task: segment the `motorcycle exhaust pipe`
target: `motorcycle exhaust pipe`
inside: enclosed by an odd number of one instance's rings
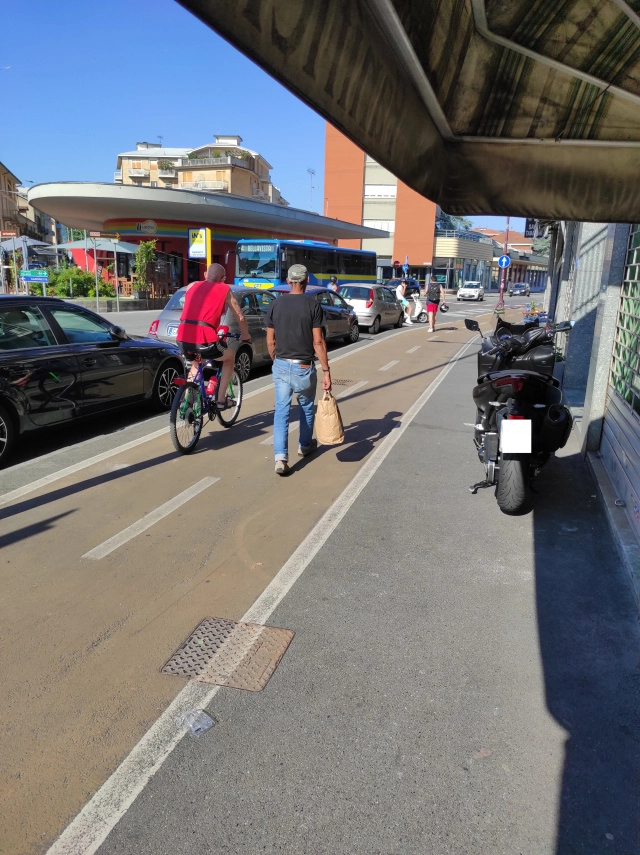
[[[573,424],[573,419],[568,409],[564,405],[552,404],[545,415],[541,429],[540,444],[543,450],[549,452],[555,451],[563,448],[567,441]]]

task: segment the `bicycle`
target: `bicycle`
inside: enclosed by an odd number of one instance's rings
[[[175,450],[183,454],[189,454],[195,449],[207,419],[212,422],[217,418],[224,427],[229,428],[237,421],[242,403],[243,387],[238,373],[234,369],[225,398],[233,400],[235,405],[229,409],[219,410],[217,403],[217,391],[221,376],[222,364],[215,366],[208,360],[197,354],[194,360],[197,366],[196,374],[191,380],[176,378],[173,382],[178,389],[173,401],[170,414],[170,429],[171,437]],[[219,337],[240,339],[240,335],[225,333]],[[205,371],[211,367],[213,370],[212,376],[205,378]]]

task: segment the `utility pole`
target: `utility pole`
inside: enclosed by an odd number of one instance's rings
[[[501,273],[499,292],[499,297],[496,308],[504,308],[504,295],[507,271],[507,268],[502,268]],[[503,254],[508,256],[508,242],[509,234],[510,216],[506,216],[506,221],[505,238],[503,248]]]
[[[314,169],[308,167],[307,171],[310,176],[310,210],[313,210],[313,191],[314,187],[313,183],[314,177],[316,173]]]

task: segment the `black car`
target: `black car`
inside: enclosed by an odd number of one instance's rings
[[[508,296],[519,295],[530,296],[530,286],[526,283],[510,283],[508,287]]]
[[[400,279],[391,279],[386,282],[386,287],[390,289],[395,293],[397,288],[402,282],[406,282],[405,298],[409,298],[414,295],[420,295],[420,285],[415,279],[408,279],[404,280]]]
[[[184,376],[184,362],[177,346],[138,336],[131,336],[92,311],[56,298],[2,295],[0,299],[0,466],[6,461],[16,440],[29,432],[148,400],[159,409],[169,409],[174,395],[173,379]]]
[[[305,294],[314,296],[322,307],[326,325],[323,328],[323,335],[326,340],[341,338],[350,343],[358,341],[360,335],[357,316],[355,310],[337,293],[328,288],[308,287]],[[276,288],[270,289],[270,293],[278,295],[289,292],[290,288],[286,282]]]

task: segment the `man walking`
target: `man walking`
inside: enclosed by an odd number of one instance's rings
[[[296,394],[300,411],[300,428],[298,456],[306,457],[317,449],[317,442],[313,437],[317,378],[314,357],[318,357],[323,373],[322,391],[331,391],[331,379],[325,342],[322,335],[323,315],[321,307],[314,297],[305,295],[305,291],[309,280],[306,266],[294,263],[288,270],[287,281],[290,286],[290,293],[280,295],[271,305],[266,313],[267,345],[273,364],[272,374],[275,388],[274,434],[275,472],[281,476],[289,474],[288,448],[289,418],[292,394]]]
[[[430,332],[435,332],[435,320],[438,311],[440,300],[444,303],[446,298],[444,286],[438,283],[434,275],[432,276],[430,283],[427,289],[427,312]]]

